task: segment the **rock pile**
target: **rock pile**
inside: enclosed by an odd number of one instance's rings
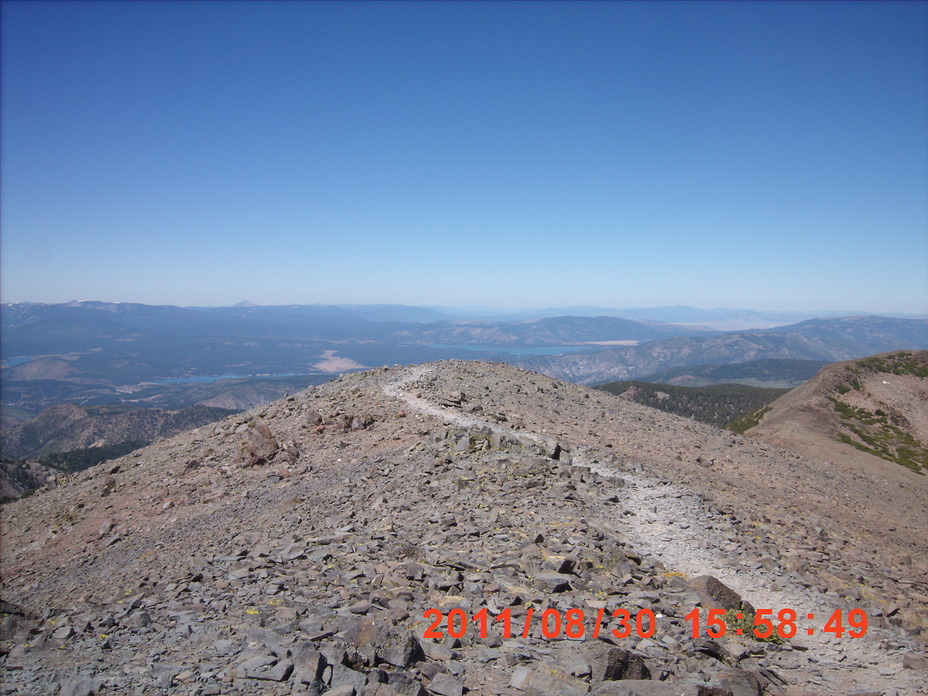
[[[811,538],[802,527],[783,549],[775,541],[776,521],[769,517],[769,532],[748,524],[752,501],[732,495],[727,505],[709,495],[657,477],[655,458],[702,478],[708,469],[676,459],[673,449],[706,433],[726,439],[724,455],[704,436],[697,451],[723,469],[732,458],[765,456],[803,462],[752,443],[597,393],[501,365],[452,362],[350,375],[82,472],[64,486],[3,507],[2,694],[292,694],[369,695],[555,694],[745,696],[833,693],[926,694],[924,645],[903,628],[901,602],[886,606],[865,598],[862,585],[826,593],[829,604],[847,611],[866,601],[870,623],[867,637],[822,642],[818,636],[758,640],[734,631],[767,597],[735,586],[720,567],[701,563],[700,556],[672,558],[672,544],[655,553],[645,532],[657,525],[697,528],[707,549],[721,548],[777,576],[780,586],[814,592],[829,578],[862,571],[850,540],[832,525]],[[705,633],[710,609],[723,610],[732,630],[716,638]],[[925,589],[924,575],[900,587],[908,608]],[[651,437],[631,443],[632,421],[650,429]],[[792,522],[785,504],[779,519]]]

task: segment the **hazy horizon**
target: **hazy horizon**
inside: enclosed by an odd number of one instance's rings
[[[80,298],[59,302],[42,302],[26,300],[15,302],[2,301],[2,305],[66,305],[78,303],[121,304],[135,304],[154,307],[161,306],[189,309],[207,309],[245,307],[265,308],[282,307],[405,307],[417,309],[454,312],[464,314],[509,315],[543,313],[555,316],[554,312],[566,312],[575,311],[590,312],[594,311],[640,313],[662,310],[692,311],[698,313],[740,313],[764,315],[804,316],[820,318],[827,318],[878,315],[914,318],[927,318],[928,313],[914,313],[895,310],[879,311],[836,309],[790,309],[745,307],[733,306],[699,307],[685,304],[632,306],[570,305],[543,306],[463,305],[417,304],[372,302],[296,302],[273,304],[260,304],[245,300],[229,304],[199,304],[145,303],[117,300],[104,300]]]
[[[3,302],[66,302],[77,298],[173,305],[228,306],[246,299],[259,305],[401,303],[414,306],[742,306],[764,311],[925,314],[928,306],[928,3],[354,3],[74,3],[2,2],[0,296]]]

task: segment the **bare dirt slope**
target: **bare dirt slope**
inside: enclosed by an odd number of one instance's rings
[[[870,472],[897,478],[898,472],[885,463],[892,462],[902,464],[914,470],[928,473],[928,351],[903,351],[829,365],[811,380],[774,401],[756,426],[747,431],[748,435],[800,454],[829,460],[840,466],[857,467]]]
[[[32,694],[365,694],[369,696],[489,694],[711,695],[927,694],[924,618],[928,609],[927,478],[899,466],[900,481],[836,467],[598,392],[504,365],[451,361],[353,374],[149,447],[2,508],[2,692]],[[734,614],[765,608],[796,611],[794,625],[783,615],[785,639],[762,641],[735,633]],[[852,608],[866,611],[869,629],[860,639],[824,633],[825,621],[837,611],[847,625]],[[730,631],[714,640],[704,634],[709,608],[729,609]],[[470,620],[484,609],[488,630],[482,638],[478,622],[448,624],[451,610]],[[441,639],[424,638],[433,621],[437,609]],[[691,621],[698,615],[701,627],[694,638]]]
[[[137,408],[130,410],[110,410],[106,407],[86,408],[70,403],[64,403],[44,410],[32,420],[14,425],[4,430],[0,442],[4,455],[17,458],[28,458],[83,448],[112,445],[130,441],[149,443],[178,432],[212,422],[230,414],[227,409],[211,408],[201,405],[174,410]]]

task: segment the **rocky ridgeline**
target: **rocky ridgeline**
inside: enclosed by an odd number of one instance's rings
[[[303,694],[360,695],[557,694],[739,696],[767,694],[919,694],[928,675],[928,659],[901,615],[919,604],[925,576],[861,581],[883,559],[856,555],[857,542],[828,520],[800,524],[786,503],[765,518],[726,476],[725,469],[744,459],[801,468],[807,462],[703,426],[510,367],[457,361],[351,375],[76,474],[67,484],[4,507],[2,694]],[[870,626],[865,638],[766,640],[732,634],[712,640],[704,633],[710,607],[747,614],[774,601],[867,608]],[[702,629],[694,639],[690,622],[697,607]],[[689,485],[712,478],[718,491]],[[682,474],[672,482],[657,462]]]

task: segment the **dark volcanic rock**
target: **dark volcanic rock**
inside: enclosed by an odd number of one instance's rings
[[[601,658],[592,664],[594,677],[600,680],[650,679],[651,673],[641,656],[621,648],[612,648]]]
[[[703,595],[708,606],[716,607],[734,611],[742,611],[746,613],[754,614],[755,610],[751,604],[743,600],[739,594],[713,576],[702,576],[694,579],[692,584]]]

